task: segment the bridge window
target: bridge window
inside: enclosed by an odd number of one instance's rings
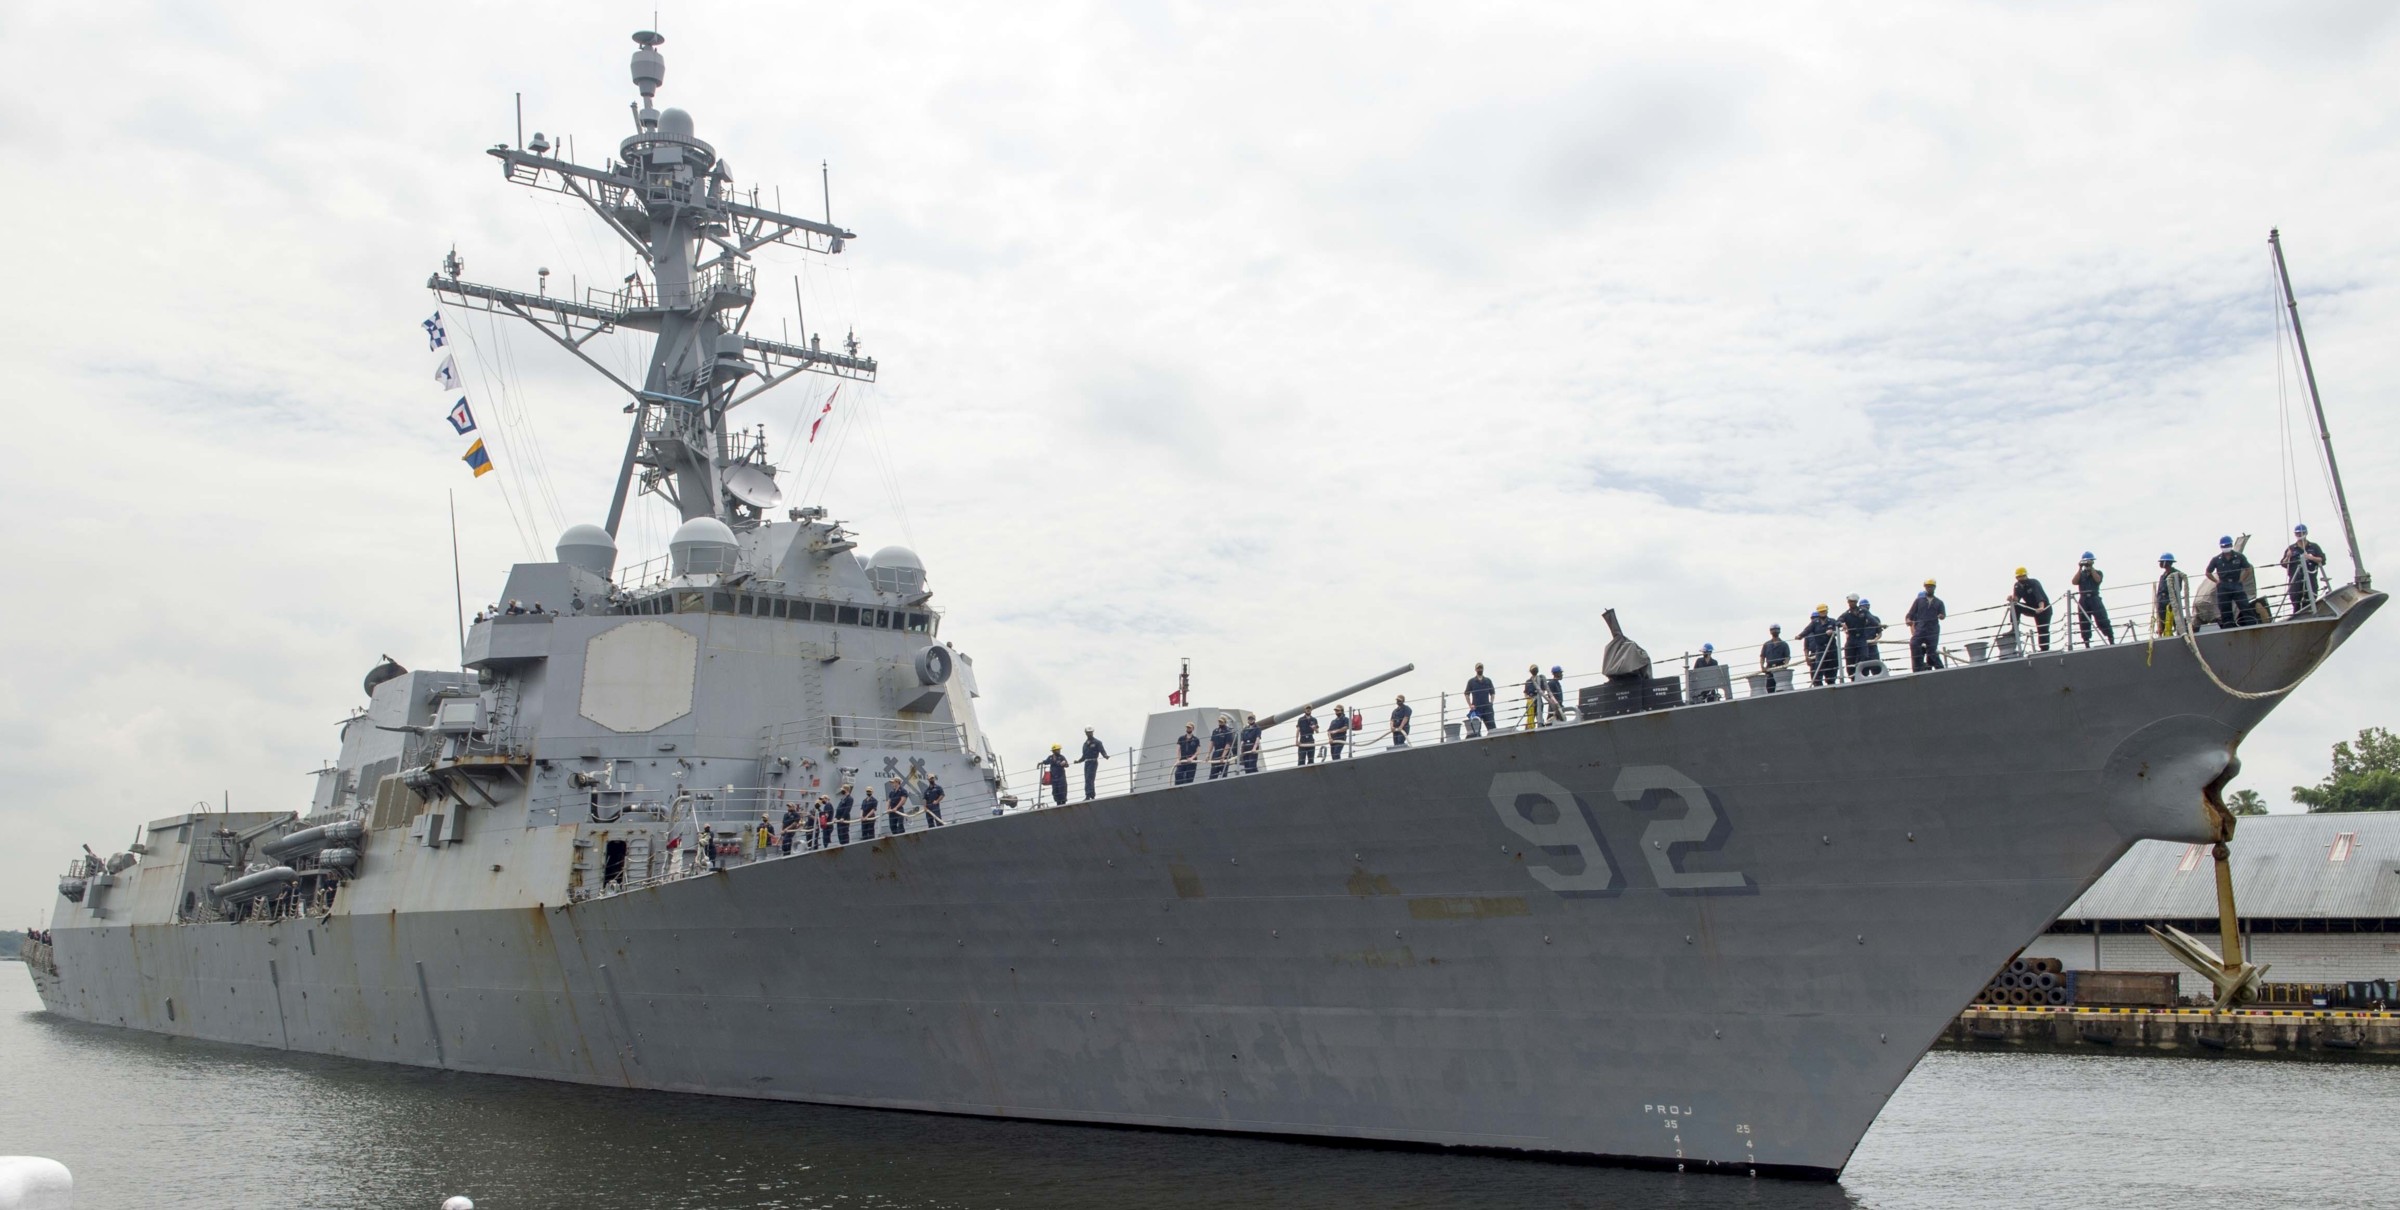
[[[854,606],[838,606],[838,620],[840,624],[849,625],[859,624],[859,609]]]
[[[737,598],[735,613],[741,616],[754,616],[754,598],[747,595],[743,595]]]
[[[733,595],[729,593],[720,592],[712,594],[712,612],[731,614],[734,610]]]

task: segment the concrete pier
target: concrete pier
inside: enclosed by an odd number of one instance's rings
[[[2027,1050],[2092,1053],[2125,1052],[2207,1057],[2236,1056],[2308,1060],[2400,1063],[2400,1013],[2326,1009],[2255,1010],[2221,1013],[2203,1009],[2126,1009],[2083,1007],[2026,1007],[1977,1005],[1966,1010],[1943,1032],[1935,1047],[1952,1050]]]

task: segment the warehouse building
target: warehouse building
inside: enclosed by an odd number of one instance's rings
[[[2268,982],[2329,984],[2372,979],[2400,979],[2400,812],[2255,816],[2241,819],[2229,850],[2244,953],[2253,962],[2268,965]],[[2027,956],[2057,958],[2070,970],[2178,971],[2183,995],[2207,996],[2208,982],[2179,964],[2145,929],[2151,925],[2174,925],[2222,952],[2211,845],[2140,841],[2024,951]]]

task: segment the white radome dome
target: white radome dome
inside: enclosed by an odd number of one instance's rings
[[[561,534],[555,546],[558,561],[593,573],[605,579],[611,576],[618,551],[615,541],[603,527],[590,524],[579,524],[570,527]]]
[[[684,522],[670,538],[669,547],[672,573],[677,575],[728,574],[735,569],[738,547],[734,534],[725,523],[715,517],[699,517]]]
[[[916,553],[905,547],[894,545],[878,549],[867,561],[867,570],[871,586],[880,591],[912,596],[922,590],[926,580],[925,567]]]

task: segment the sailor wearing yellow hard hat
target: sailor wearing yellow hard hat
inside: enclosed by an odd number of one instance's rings
[[[1944,666],[1940,650],[1940,634],[1942,621],[1946,618],[1946,606],[1935,594],[1936,581],[1928,577],[1923,588],[1902,619],[1910,626],[1910,657],[1912,671],[1937,670]]]
[[[1818,603],[1808,622],[1798,633],[1803,645],[1804,654],[1812,686],[1823,686],[1836,681],[1838,667],[1837,626],[1826,603]]]
[[[2015,580],[2008,601],[2015,617],[2033,619],[2039,650],[2047,651],[2050,645],[2051,601],[2040,582],[2029,575],[2026,567],[2015,568]]]

